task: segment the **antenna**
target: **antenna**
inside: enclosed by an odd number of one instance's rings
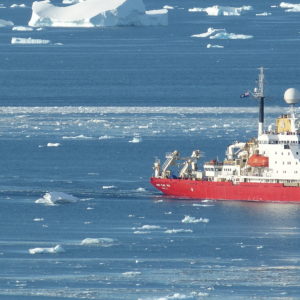
[[[264,68],[262,67],[259,68],[259,75],[257,83],[257,87],[254,88],[253,92],[250,92],[252,96],[258,100],[259,102],[259,116],[258,131],[258,135],[259,137],[262,133],[263,135],[264,119],[264,101],[265,97],[264,94],[264,81],[265,83],[264,77],[265,79],[264,72]]]

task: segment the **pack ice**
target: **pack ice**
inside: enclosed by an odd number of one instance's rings
[[[70,5],[59,7],[52,4],[47,0],[42,1],[35,1],[32,5],[32,15],[28,25],[34,27],[93,27],[116,26],[124,26],[128,25],[135,26],[168,25],[168,9],[163,9],[146,11],[143,0],[89,0],[73,2]]]

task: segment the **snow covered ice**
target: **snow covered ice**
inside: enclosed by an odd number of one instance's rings
[[[45,248],[32,248],[28,250],[30,254],[49,254],[64,253],[65,251],[61,245],[56,245],[55,247]]]
[[[199,34],[195,34],[190,37],[194,37],[199,38],[220,39],[249,39],[254,37],[251,35],[237,34],[233,33],[229,33],[225,30],[227,29],[216,29],[211,27],[209,28],[208,28],[207,32]]]
[[[51,205],[68,203],[72,203],[78,201],[78,198],[66,193],[60,192],[49,192],[45,194],[44,195],[43,197],[36,200],[35,203],[40,204]]]
[[[0,19],[0,27],[9,27],[14,26],[14,23],[11,21]]]
[[[50,40],[40,39],[34,39],[29,37],[29,38],[12,37],[11,40],[11,44],[42,44],[50,44],[51,42]]]
[[[223,6],[215,5],[210,7],[204,8],[193,8],[189,9],[189,12],[205,12],[210,16],[240,16],[243,12],[252,10],[252,7],[250,6],[235,7]]]
[[[108,1],[104,0],[89,0],[72,3],[70,5],[63,7],[59,7],[54,5],[47,0],[43,1],[35,1],[32,5],[32,15],[28,25],[35,27],[93,27],[116,26],[140,26],[163,25],[168,25],[168,10],[166,9],[152,10],[146,11],[142,0],[112,0]]]

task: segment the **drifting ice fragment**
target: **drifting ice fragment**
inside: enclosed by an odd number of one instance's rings
[[[26,8],[26,5],[24,4],[13,4],[9,7],[12,8]]]
[[[66,193],[60,192],[47,192],[43,197],[36,200],[35,203],[40,204],[51,205],[67,203],[72,203],[77,201],[78,199],[78,198]]]
[[[85,239],[81,241],[81,245],[88,246],[93,246],[108,247],[113,246],[115,244],[115,240],[110,238],[85,238]]]
[[[47,147],[58,147],[62,144],[59,143],[47,143]]]
[[[186,215],[182,221],[180,222],[185,223],[208,223],[209,221],[209,219],[207,218],[202,218],[196,219],[195,217],[191,217]]]
[[[249,39],[254,37],[251,35],[247,35],[231,33],[227,33],[226,29],[222,29],[208,28],[207,32],[199,34],[195,34],[190,37],[194,37],[201,38],[220,39]]]
[[[25,26],[15,26],[11,29],[14,31],[33,31],[33,28]]]
[[[93,27],[116,26],[128,26],[167,25],[168,21],[167,17],[168,11],[167,9],[145,11],[145,7],[142,0],[98,0],[72,1],[68,1],[63,3],[71,3],[71,5],[60,7],[53,5],[47,0],[43,1],[35,1],[32,5],[32,15],[28,25],[35,27]]]
[[[205,12],[210,16],[239,16],[245,11],[253,10],[251,6],[234,7],[214,5],[215,6],[204,8],[195,8],[189,9],[189,12]]]
[[[279,6],[282,8],[286,8],[285,11],[286,12],[300,12],[300,4],[295,4],[283,2],[281,2]]]
[[[1,19],[0,20],[0,27],[5,27],[8,26],[6,27],[14,26],[14,23],[13,22]]]
[[[35,248],[29,249],[29,253],[32,254],[42,254],[49,253],[53,254],[58,253],[62,253],[66,251],[61,247],[63,246],[59,245],[56,245],[55,247],[49,248]]]
[[[24,38],[12,37],[11,42],[11,44],[49,44],[50,42],[50,40],[37,39],[33,39],[29,37],[30,38]]]
[[[224,48],[224,46],[220,45],[207,44],[207,48]]]

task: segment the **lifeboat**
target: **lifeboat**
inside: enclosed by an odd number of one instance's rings
[[[268,167],[269,165],[269,159],[268,157],[257,154],[255,154],[251,156],[248,161],[247,164],[252,167]]]

